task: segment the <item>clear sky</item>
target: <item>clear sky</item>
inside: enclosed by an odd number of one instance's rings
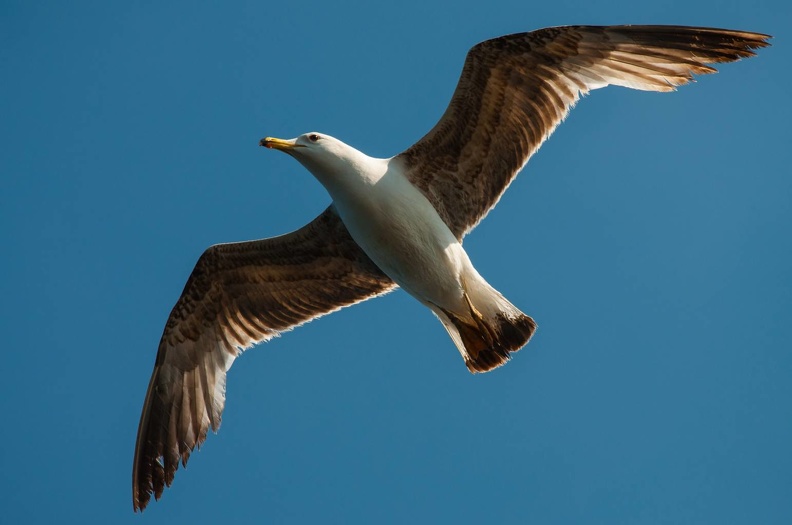
[[[4,523],[667,523],[792,523],[792,193],[790,111],[792,8],[787,1],[530,2],[458,1],[449,8],[430,2],[39,2],[5,1],[0,6],[0,233],[0,322],[5,341],[0,392],[0,499]],[[321,319],[243,354],[230,372],[224,425],[177,475],[175,485],[140,517],[131,512],[131,464],[139,415],[163,325],[200,253],[211,244],[272,236],[297,229],[330,203],[322,187],[292,158],[257,146],[265,134],[288,138],[313,129],[331,134],[375,156],[395,155],[425,133],[444,110],[470,45],[503,34],[572,23],[665,23],[737,28],[774,34],[773,47],[669,95],[608,88],[583,99],[464,245],[482,275],[540,324],[536,337],[505,368],[472,377],[437,319],[402,291]]]

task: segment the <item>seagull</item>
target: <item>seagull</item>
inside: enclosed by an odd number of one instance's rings
[[[486,372],[500,366],[530,340],[537,324],[492,287],[475,269],[461,241],[493,208],[512,180],[582,96],[595,89],[613,85],[641,90],[666,92],[693,81],[693,75],[717,72],[709,65],[754,56],[753,50],[769,45],[769,35],[732,30],[675,26],[566,26],[504,36],[479,43],[468,52],[458,84],[447,109],[433,129],[408,149],[390,159],[373,158],[327,134],[312,131],[293,139],[263,138],[259,145],[289,154],[311,172],[332,197],[332,204],[314,220],[294,232],[272,238],[210,246],[199,259],[169,317],[160,342],[139,425],[133,465],[133,510],[142,512],[153,495],[157,500],[172,482],[180,462],[185,467],[192,451],[203,443],[209,430],[218,431],[225,402],[226,374],[240,352],[323,315],[402,287],[440,319],[471,373]]]

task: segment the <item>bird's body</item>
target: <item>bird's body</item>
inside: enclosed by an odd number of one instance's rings
[[[529,340],[535,329],[533,320],[521,312],[485,281],[475,269],[460,241],[451,231],[430,201],[407,177],[405,166],[400,158],[382,159],[372,158],[333,137],[313,132],[289,141],[269,138],[262,141],[262,145],[283,150],[296,158],[323,184],[332,198],[334,207],[352,238],[381,270],[399,286],[434,312],[444,325],[471,372],[487,371],[506,362],[509,352],[518,350]]]
[[[753,56],[752,50],[767,46],[768,35],[732,30],[675,26],[568,26],[504,36],[477,44],[469,52],[452,100],[438,124],[410,148],[389,159],[374,159],[328,135],[309,133],[291,140],[266,138],[260,144],[284,151],[302,163],[326,188],[334,203],[310,223],[294,232],[274,238],[212,246],[202,254],[167,322],[159,346],[138,429],[133,469],[133,507],[139,511],[171,484],[179,464],[185,465],[192,451],[205,440],[209,429],[218,430],[225,402],[226,373],[241,351],[318,317],[401,287],[439,317],[472,372],[485,372],[503,364],[534,334],[535,322],[516,308],[479,275],[462,246],[462,240],[497,202],[508,185],[584,93],[610,85],[650,91],[670,91],[693,80],[693,75],[716,72],[708,65]]]
[[[466,258],[460,242],[455,238],[426,197],[409,182],[394,160],[373,159],[372,165],[385,165],[385,171],[356,191],[335,191],[331,193],[336,211],[354,240],[381,270],[403,289],[419,300],[449,307],[461,298],[460,276],[466,268]]]

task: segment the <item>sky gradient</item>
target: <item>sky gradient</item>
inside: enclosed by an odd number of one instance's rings
[[[788,2],[593,2],[537,2],[372,3],[244,2],[211,3],[3,2],[0,8],[0,230],[5,249],[0,257],[0,320],[6,339],[0,407],[6,426],[0,441],[0,490],[4,523],[630,523],[792,523],[792,152],[789,129],[792,8]],[[464,244],[479,273],[540,325],[534,340],[507,365],[487,375],[471,376],[444,330],[430,312],[402,291],[335,313],[244,353],[230,370],[224,421],[167,492],[141,516],[131,513],[131,464],[138,419],[164,323],[200,253],[212,244],[273,236],[297,229],[330,203],[324,188],[292,158],[257,146],[261,136],[291,137],[313,130],[329,133],[374,156],[393,156],[422,136],[440,117],[455,86],[467,49],[479,41],[507,33],[572,24],[660,23],[725,27],[773,34],[772,47],[668,95],[613,88],[596,91],[580,102]]]

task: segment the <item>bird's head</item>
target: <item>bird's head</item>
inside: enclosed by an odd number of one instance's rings
[[[327,150],[332,143],[338,143],[337,139],[326,135],[315,132],[310,132],[301,135],[293,139],[282,139],[271,137],[262,138],[259,145],[270,149],[276,149],[294,155],[299,151],[303,149],[307,152]]]
[[[271,137],[266,137],[260,141],[260,146],[281,151],[288,154],[296,159],[317,176],[316,170],[323,171],[332,170],[340,168],[339,162],[350,156],[350,152],[355,150],[334,137],[316,132],[309,132],[292,139],[282,139]]]
[[[373,174],[371,167],[372,159],[356,149],[329,135],[316,132],[309,132],[292,139],[282,139],[271,137],[261,139],[260,146],[281,151],[293,157],[309,170],[332,194],[341,186],[346,187],[357,181],[366,179]]]

